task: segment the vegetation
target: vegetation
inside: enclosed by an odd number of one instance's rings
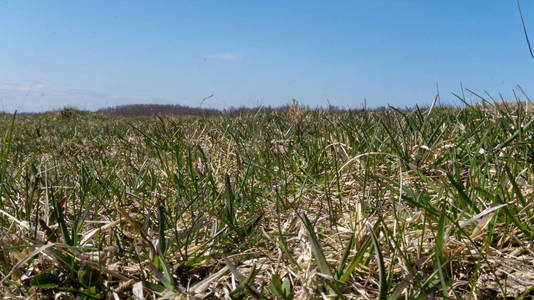
[[[157,114],[164,115],[181,115],[204,116],[208,116],[221,115],[220,111],[215,109],[199,108],[194,108],[186,106],[178,105],[171,105],[149,104],[133,104],[129,105],[125,105],[105,108],[98,111],[99,113],[116,115],[137,116],[149,116]]]
[[[254,108],[244,107],[232,107],[222,111],[217,109],[209,108],[196,108],[179,105],[144,104],[132,104],[106,108],[98,110],[97,112],[108,115],[137,116],[147,116],[162,115],[166,116],[173,115],[198,116],[204,117],[213,116],[237,116],[249,113],[255,113],[261,110],[264,113],[281,113],[289,111],[292,106],[296,105],[296,100],[293,98],[293,104],[279,107],[258,107]],[[340,108],[332,106],[328,107],[328,112],[340,112]],[[383,107],[373,109],[376,111],[382,111],[386,109]],[[358,110],[350,110],[352,113]]]
[[[295,105],[275,111],[257,110],[237,115],[135,117],[81,112],[70,109],[55,113],[18,116],[0,115],[0,232],[0,258],[1,292],[5,297],[44,298],[61,295],[65,298],[157,298],[161,297],[262,298],[287,299],[313,297],[379,299],[487,298],[526,297],[534,288],[534,205],[534,119],[523,104],[485,104],[460,109],[440,106],[425,109],[369,111],[311,110]]]

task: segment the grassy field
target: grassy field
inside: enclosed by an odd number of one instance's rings
[[[461,109],[442,107],[427,109],[345,112],[311,111],[295,105],[286,110],[267,113],[259,111],[232,117],[119,117],[68,110],[36,115],[0,115],[0,256],[1,294],[6,297],[33,298],[129,298],[259,298],[300,299],[304,298],[419,299],[454,298],[459,299],[520,298],[534,293],[534,117],[521,105],[476,105]]]

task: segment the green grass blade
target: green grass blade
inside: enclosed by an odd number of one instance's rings
[[[55,214],[58,223],[65,243],[66,244],[70,246],[73,246],[73,240],[71,239],[71,235],[68,230],[63,212],[63,208],[60,202],[65,203],[63,202],[67,201],[65,196],[59,203],[56,199],[52,201]]]
[[[386,272],[384,262],[383,255],[381,251],[379,242],[377,237],[372,226],[367,222],[366,225],[370,233],[372,241],[374,246],[377,263],[379,270],[379,298],[377,299],[383,300],[387,299],[388,292],[388,288]]]
[[[310,241],[311,245],[312,252],[317,262],[320,272],[332,278],[332,274],[330,268],[326,260],[326,258],[322,249],[318,238],[313,227],[306,214],[302,214],[301,219],[303,222]]]
[[[438,231],[436,235],[436,254],[435,258],[442,290],[444,298],[448,299],[449,295],[447,285],[446,270],[443,270],[443,266],[445,261],[445,257],[443,252],[444,248],[445,232],[446,210],[447,205],[443,205],[443,210],[442,208],[441,214],[438,225]]]

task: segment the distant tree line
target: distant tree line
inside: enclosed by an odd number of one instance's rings
[[[178,105],[146,104],[137,104],[125,105],[103,108],[96,111],[96,113],[107,115],[142,116],[163,115],[174,115],[205,116],[238,116],[243,114],[254,113],[261,111],[267,113],[281,113],[288,112],[297,108],[309,111],[336,113],[349,112],[368,111],[381,112],[389,109],[385,107],[353,109],[349,108],[342,108],[331,105],[327,107],[311,108],[307,106],[298,105],[298,101],[294,103],[276,107],[268,106],[246,107],[232,107],[222,110],[211,108],[203,108]],[[58,113],[62,118],[81,113],[90,113],[87,111],[83,111],[70,107],[66,107],[56,111],[48,111]],[[17,115],[32,115],[39,113],[25,112],[18,112]],[[0,116],[5,115],[13,115],[0,110]],[[407,111],[407,109],[399,109],[402,111]]]
[[[148,116],[157,114],[162,115],[181,115],[204,116],[214,116],[222,114],[220,110],[208,108],[198,108],[179,105],[170,105],[148,104],[134,104],[130,105],[124,105],[112,107],[104,108],[97,111],[97,112],[105,114],[116,115],[125,115]]]
[[[165,115],[179,115],[202,116],[237,116],[242,114],[253,113],[260,110],[267,113],[280,112],[286,112],[296,105],[295,104],[290,104],[278,107],[273,107],[269,106],[263,107],[231,107],[228,109],[220,110],[212,108],[202,108],[177,105],[145,104],[131,104],[105,108],[96,111],[99,113],[111,115],[131,115],[138,116]],[[320,110],[330,112],[342,112],[363,110],[365,109],[344,109],[330,105],[329,107],[312,109],[305,107],[306,110]],[[384,106],[372,110],[379,111],[385,110]]]

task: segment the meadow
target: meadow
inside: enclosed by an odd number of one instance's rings
[[[304,298],[411,299],[453,298],[457,299],[526,298],[534,293],[534,119],[523,103],[484,104],[459,108],[438,106],[400,110],[392,108],[376,111],[311,110],[295,104],[282,110],[266,111],[260,109],[230,116],[119,116],[70,110],[31,115],[0,115],[0,294],[15,298],[75,298],[142,299],[165,298],[300,299]]]

